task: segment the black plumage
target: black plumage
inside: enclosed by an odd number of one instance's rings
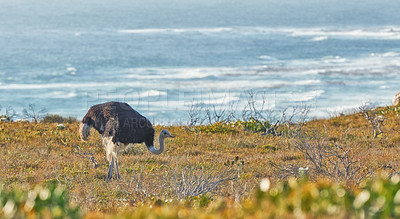
[[[82,122],[94,128],[105,137],[112,137],[113,143],[120,142],[125,144],[134,143],[140,143],[144,142],[148,147],[153,145],[155,132],[153,127],[149,120],[136,111],[126,103],[120,102],[109,102],[105,103],[92,106],[82,120]]]

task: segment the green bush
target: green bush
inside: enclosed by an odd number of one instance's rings
[[[390,178],[385,176],[381,176],[368,180],[361,185],[360,189],[353,190],[328,180],[321,179],[316,182],[310,182],[306,180],[297,180],[293,178],[285,182],[279,183],[271,189],[260,188],[256,193],[256,203],[255,208],[259,208],[267,205],[275,209],[269,213],[273,215],[293,215],[297,217],[302,217],[309,216],[313,217],[332,216],[339,218],[346,218],[350,217],[361,218],[400,218],[400,176],[395,175]]]
[[[195,218],[244,218],[250,217],[255,218],[338,218],[400,218],[400,176],[396,175],[390,177],[381,176],[365,181],[359,188],[353,189],[327,179],[320,179],[315,182],[309,181],[305,178],[299,179],[292,178],[287,181],[277,183],[273,187],[268,179],[263,179],[253,197],[241,201],[240,203],[228,198],[215,200],[207,196],[194,197],[189,200],[174,201],[169,199],[165,201],[158,199],[154,203],[144,204],[112,216],[116,218],[123,216],[127,218],[180,218],[184,217]],[[31,190],[25,191],[17,189],[7,190],[0,186],[0,218],[81,218],[82,216],[78,207],[72,207],[63,186],[53,183],[46,187],[38,186]]]
[[[257,133],[258,132],[266,132],[271,126],[269,122],[267,121],[261,121],[254,119],[251,120],[242,122],[242,126],[243,124],[245,129],[246,130]]]
[[[42,119],[43,123],[70,123],[77,122],[77,119],[73,117],[63,117],[59,115],[55,114],[49,114],[51,115],[47,115]]]
[[[237,127],[239,123],[235,122],[218,122],[210,125],[201,125],[196,127],[197,131],[208,133],[214,133],[229,134],[236,133],[237,131],[236,127]]]
[[[14,188],[15,189],[5,189],[0,185],[0,218],[73,218],[81,218],[80,212],[78,207],[71,207],[65,188],[61,185],[53,183],[45,187],[37,186],[33,189],[28,191]]]
[[[175,202],[170,204],[162,205],[145,205],[128,212],[123,212],[122,215],[115,215],[115,219],[123,216],[126,218],[400,218],[400,177],[396,175],[390,178],[382,176],[367,181],[358,189],[354,190],[340,184],[327,179],[320,179],[315,182],[308,181],[305,179],[298,179],[292,178],[285,182],[280,182],[271,187],[271,182],[267,179],[262,180],[259,187],[252,198],[246,199],[238,203],[230,199],[209,200],[203,197],[198,197],[188,204],[187,202],[179,203]]]

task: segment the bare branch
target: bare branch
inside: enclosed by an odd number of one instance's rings
[[[0,121],[4,121],[8,122],[12,121],[12,118],[16,115],[16,111],[10,106],[7,106],[5,110],[5,114],[4,115],[0,115]],[[0,113],[1,111],[1,105],[0,107]]]
[[[339,144],[332,145],[327,139],[327,137],[320,137],[318,133],[314,133],[309,140],[307,136],[298,136],[298,139],[296,141],[295,146],[306,158],[312,165],[314,171],[317,175],[321,175],[332,178],[337,179],[351,180],[355,179],[356,175],[361,172],[361,166],[358,160],[354,160],[351,153],[350,149],[347,149]]]
[[[378,115],[374,112],[372,111],[372,107],[367,105],[368,104],[364,104],[359,107],[360,112],[363,116],[364,118],[368,120],[372,127],[373,135],[374,139],[375,138],[381,134],[383,133],[382,128],[384,125],[384,121],[387,119],[382,115]]]
[[[197,125],[201,125],[203,122],[202,116],[201,114],[203,107],[203,105],[196,103],[192,103],[189,107],[188,113],[189,115],[188,127],[190,128]]]
[[[23,109],[22,113],[26,119],[32,119],[33,121],[33,122],[37,123],[40,119],[44,117],[47,112],[48,111],[44,108],[39,109],[41,110],[37,110],[35,104],[29,104],[29,105],[28,109]]]
[[[178,173],[172,168],[170,168],[164,173],[165,175],[161,176],[164,182],[174,195],[175,194],[179,199],[190,197],[198,196],[206,193],[213,192],[224,182],[231,181],[237,179],[237,171],[231,168],[226,169],[218,172],[215,168],[203,169],[205,168],[187,166],[182,172]]]
[[[106,165],[105,163],[99,164],[94,157],[94,153],[92,152],[84,152],[79,146],[75,144],[74,146],[73,144],[74,152],[78,157],[82,158],[86,158],[90,160],[93,164],[95,169],[96,168],[100,166],[105,165]]]

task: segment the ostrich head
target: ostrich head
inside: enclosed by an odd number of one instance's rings
[[[160,137],[163,138],[168,138],[169,137],[173,138],[176,136],[172,136],[169,132],[168,130],[163,129],[160,134]]]
[[[90,134],[90,129],[91,127],[85,123],[80,123],[79,128],[79,133],[81,140],[85,142],[87,141]]]
[[[176,136],[172,136],[169,132],[169,131],[164,129],[160,132],[159,139],[159,149],[155,149],[154,144],[149,146],[148,145],[148,149],[151,153],[156,154],[161,154],[164,150],[165,146],[164,141],[165,138],[173,138]]]

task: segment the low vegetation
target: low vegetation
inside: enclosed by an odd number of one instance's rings
[[[296,122],[286,112],[274,120],[268,119],[255,110],[246,111],[246,119],[224,119],[224,112],[213,109],[220,116],[207,123],[199,123],[200,116],[193,111],[189,126],[156,126],[156,132],[166,127],[176,138],[168,139],[166,151],[159,156],[150,154],[143,144],[134,145],[123,153],[120,159],[121,180],[105,183],[107,168],[101,143],[101,136],[93,131],[88,142],[81,142],[77,132],[79,124],[72,118],[63,118],[56,115],[41,117],[34,113],[36,120],[15,122],[9,121],[0,121],[0,217],[81,218],[123,217],[128,218],[217,218],[310,217],[349,218],[370,217],[381,218],[400,217],[400,165],[400,106],[369,109],[367,118],[364,111],[323,119],[307,121],[303,120],[304,111],[298,114],[302,118]],[[371,122],[379,116],[379,124]]]

